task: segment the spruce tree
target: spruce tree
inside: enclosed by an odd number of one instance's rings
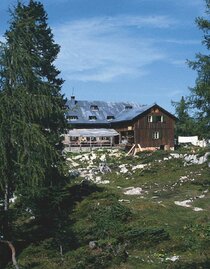
[[[196,61],[189,61],[189,65],[192,69],[196,70],[198,74],[195,87],[190,89],[191,91],[190,97],[189,99],[193,108],[197,111],[195,115],[197,120],[198,129],[200,133],[201,138],[206,137],[210,138],[210,58],[209,54],[204,55],[200,53],[196,55]],[[210,12],[210,0],[206,0],[206,7],[207,7],[206,11],[207,17],[205,18],[200,17],[195,20],[199,28],[203,31],[204,35],[203,43],[206,47],[208,52],[210,48],[210,37],[209,33],[210,29],[210,22],[209,18]]]
[[[175,108],[175,113],[178,119],[177,123],[176,121],[175,135],[176,137],[181,136],[186,136],[195,135],[196,132],[195,127],[195,123],[192,117],[190,117],[189,112],[189,105],[185,98],[182,95],[180,102],[174,102],[173,100],[172,104]]]
[[[14,194],[18,195],[27,202],[28,207],[33,207],[34,204],[51,199],[52,191],[62,186],[64,177],[62,168],[63,162],[61,153],[62,149],[61,143],[62,135],[66,126],[66,121],[64,116],[65,108],[65,101],[61,91],[63,80],[58,77],[60,73],[53,64],[59,52],[59,47],[54,41],[52,32],[47,23],[47,15],[42,4],[39,2],[31,0],[28,5],[19,2],[13,11],[11,11],[11,20],[9,29],[5,34],[6,41],[4,46],[1,46],[0,65],[0,158],[0,181],[1,199],[4,204],[4,218],[1,233],[6,239],[10,239],[10,230],[8,226],[8,218],[9,200]],[[32,210],[36,211],[36,205]]]

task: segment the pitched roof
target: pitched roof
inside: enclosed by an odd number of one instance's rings
[[[117,122],[130,121],[137,117],[156,105],[157,104],[147,105],[142,105],[131,102],[115,102],[93,101],[84,101],[72,99],[67,101],[68,111],[66,115],[69,122],[76,125],[79,124],[107,124],[111,122],[113,123]],[[173,115],[163,109],[167,113],[174,117]]]

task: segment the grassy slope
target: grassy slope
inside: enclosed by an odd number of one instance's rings
[[[135,158],[122,158],[115,164],[115,168],[121,163],[132,163],[132,165],[148,162],[152,164],[146,168],[138,170],[134,173],[128,173],[124,175],[108,175],[105,177],[110,179],[111,184],[106,187],[111,191],[117,193],[121,199],[130,200],[125,202],[126,206],[130,208],[135,216],[130,225],[140,227],[157,227],[162,228],[169,233],[170,239],[162,242],[152,247],[148,246],[138,247],[131,248],[126,266],[121,268],[175,268],[177,263],[177,268],[199,268],[210,268],[210,264],[205,264],[210,258],[210,249],[209,242],[210,238],[209,193],[206,191],[209,190],[210,178],[209,168],[207,168],[207,164],[184,166],[183,160],[170,160],[162,161],[164,157],[165,153],[156,153],[151,155],[149,154],[140,154]],[[147,192],[142,196],[132,196],[124,195],[119,186],[124,188],[132,186],[137,187],[141,187]],[[196,212],[189,208],[174,205],[174,201],[181,201],[194,198],[192,206],[197,207],[202,207],[203,211]],[[171,262],[167,259],[174,256],[179,256],[179,261],[175,262]],[[206,193],[204,198],[196,198],[204,193]],[[181,182],[180,178],[187,177]]]
[[[103,185],[76,202],[69,218],[69,224],[76,243],[67,245],[61,262],[60,257],[49,243],[46,248],[47,241],[37,246],[30,246],[18,257],[23,268],[34,268],[38,269],[59,268],[85,269],[92,268],[119,268],[123,269],[140,268],[150,269],[157,268],[210,268],[210,218],[209,211],[210,207],[209,200],[210,170],[206,164],[185,166],[183,160],[177,159],[171,159],[163,160],[170,154],[165,152],[147,153],[142,153],[134,157],[127,157],[124,153],[117,157],[105,152],[99,152],[97,158],[93,160],[92,166],[98,166],[100,156],[105,155],[108,164],[112,170],[110,173],[102,174],[97,172],[95,176],[100,176],[102,180],[110,180],[109,184]],[[125,189],[129,187],[139,187],[143,189],[142,195],[124,195]],[[190,208],[179,206],[173,202],[187,200],[193,198]],[[80,185],[82,178],[76,177],[71,183],[69,188],[75,185]],[[81,167],[87,167],[89,161],[73,160]],[[91,249],[87,246],[90,241],[96,241],[97,246]],[[148,164],[143,168],[132,170],[132,167],[141,164]],[[124,173],[120,172],[122,164],[125,164],[128,171]],[[204,211],[194,211],[193,207],[201,207]],[[176,262],[169,260],[177,258]],[[33,254],[34,252],[38,253],[37,257]],[[69,156],[74,159],[74,154]]]

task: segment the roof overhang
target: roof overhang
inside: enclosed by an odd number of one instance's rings
[[[99,129],[73,129],[68,132],[68,135],[71,137],[111,137],[118,136],[119,134],[118,132],[113,129],[97,128]]]

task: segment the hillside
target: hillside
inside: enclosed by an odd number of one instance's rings
[[[114,150],[105,151],[101,150],[83,154],[67,153],[66,160],[68,166],[69,182],[65,189],[61,203],[61,211],[65,212],[65,218],[62,223],[54,232],[59,234],[60,241],[55,241],[54,234],[43,236],[37,241],[24,247],[18,258],[20,268],[49,269],[59,268],[66,269],[97,269],[101,268],[118,269],[129,269],[142,268],[149,269],[168,268],[173,269],[210,268],[210,218],[209,213],[210,207],[209,203],[210,169],[208,165],[209,160],[205,161],[203,156],[207,157],[204,151],[195,153],[188,149],[184,149],[180,152],[142,152],[135,156],[126,156],[125,152]],[[22,222],[30,222],[32,234],[37,229],[34,220],[26,218]]]

